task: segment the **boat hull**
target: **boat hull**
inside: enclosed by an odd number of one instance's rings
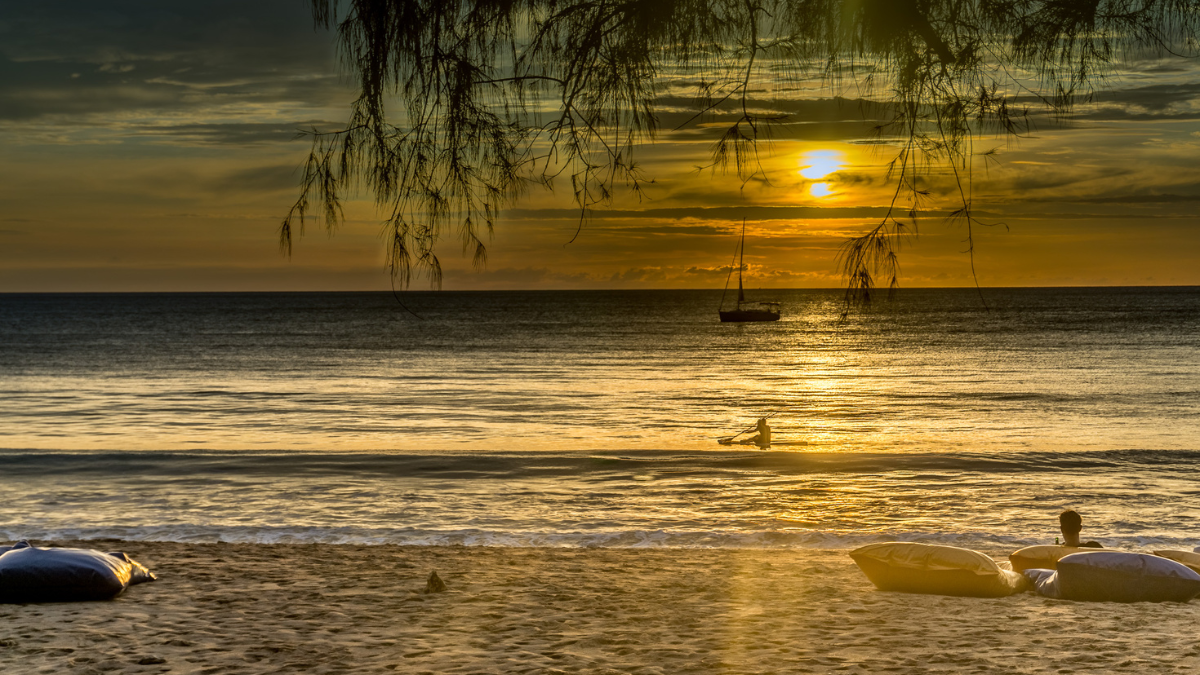
[[[780,319],[780,313],[767,310],[753,310],[744,309],[740,310],[719,310],[720,322],[761,322],[776,321]]]

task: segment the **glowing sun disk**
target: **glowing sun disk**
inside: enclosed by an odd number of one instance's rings
[[[803,167],[800,172],[803,177],[810,180],[819,179],[841,169],[841,153],[833,150],[819,150],[806,153],[802,156],[801,162]]]

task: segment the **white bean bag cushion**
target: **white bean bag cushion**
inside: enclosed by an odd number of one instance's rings
[[[1049,597],[1085,601],[1140,602],[1188,601],[1200,593],[1200,574],[1179,563],[1155,555],[1100,550],[1067,555],[1057,561],[1057,571],[1033,569],[1025,572],[1039,594]]]
[[[1025,590],[1029,584],[1023,575],[1001,568],[988,556],[975,551],[956,547],[905,542],[870,544],[853,551],[849,554],[872,583],[881,590],[959,596],[986,597],[1003,597]]]
[[[22,542],[0,554],[0,602],[8,603],[104,600],[117,596],[132,584],[155,580],[155,576],[123,553],[111,554],[93,550],[66,548],[38,548]]]
[[[1035,592],[1045,597],[1056,598],[1060,598],[1059,590],[1057,584],[1056,570],[1035,568],[1024,570],[1022,572],[1030,582]]]
[[[1178,562],[1200,573],[1200,553],[1181,550],[1155,550],[1152,554]]]

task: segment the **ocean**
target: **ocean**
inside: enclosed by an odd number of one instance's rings
[[[104,538],[193,542],[449,544],[519,546],[846,548],[891,538],[997,549],[1054,541],[1058,511],[1070,506],[1084,514],[1084,536],[1117,548],[1195,547],[1200,538],[1200,288],[1098,288],[1086,289],[937,289],[911,289],[843,319],[840,291],[760,291],[783,304],[784,320],[765,324],[720,324],[715,313],[721,294],[705,291],[463,292],[391,293],[0,294],[0,541]],[[772,448],[717,444],[771,414]]]

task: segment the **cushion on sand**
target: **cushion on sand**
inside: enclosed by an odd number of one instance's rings
[[[1200,553],[1182,550],[1155,550],[1152,554],[1178,562],[1200,573]]]
[[[130,585],[155,579],[154,575],[124,554],[111,554],[93,550],[65,548],[39,548],[22,542],[0,555],[0,602],[42,602],[100,600],[110,599],[118,595]]]
[[[851,552],[850,556],[878,589],[888,591],[981,597],[1002,597],[1022,591],[1029,585],[1023,575],[1001,568],[989,557],[979,552],[956,547],[903,542],[890,542],[865,546]]]
[[[1060,598],[1059,589],[1057,583],[1057,575],[1056,570],[1035,568],[1031,569],[1023,570],[1023,573],[1030,582],[1034,591],[1040,595],[1052,598]]]
[[[1009,557],[1013,570],[1017,572],[1023,572],[1029,569],[1042,569],[1055,570],[1058,559],[1074,553],[1102,550],[1094,548],[1060,546],[1062,545],[1037,545],[1021,549],[1010,554]]]
[[[107,554],[131,565],[130,578],[127,586],[130,586],[146,582],[157,580],[157,577],[144,566],[132,559],[125,552],[110,552]]]
[[[1032,569],[1025,572],[1039,594],[1049,597],[1086,601],[1140,602],[1188,601],[1200,593],[1200,574],[1179,563],[1154,555],[1112,551],[1095,551],[1071,554],[1058,560],[1056,571]]]

